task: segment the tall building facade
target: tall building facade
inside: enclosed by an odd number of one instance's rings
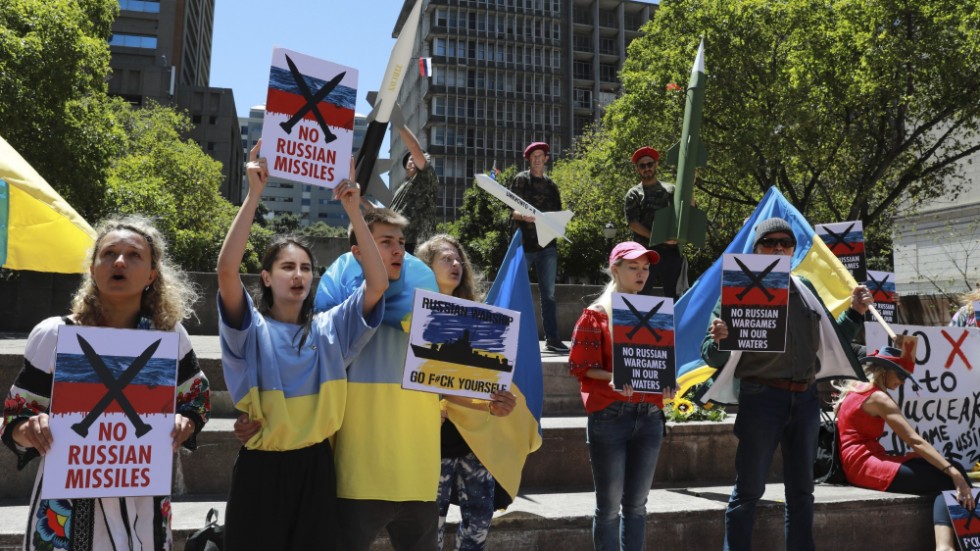
[[[120,12],[112,26],[109,93],[121,97],[135,106],[143,106],[149,101],[186,110],[190,115],[194,128],[187,137],[196,141],[209,156],[222,163],[223,183],[220,192],[235,204],[241,203],[241,183],[244,157],[239,144],[238,120],[232,89],[209,87],[210,64],[213,32],[214,0],[119,0]]]
[[[295,214],[301,216],[301,225],[319,222],[323,222],[330,226],[345,227],[349,224],[349,219],[339,202],[333,199],[333,191],[329,189],[301,184],[277,178],[270,178],[262,197],[263,204],[269,209],[269,216],[273,217],[279,214]],[[261,136],[265,111],[264,104],[251,107],[248,117],[239,118],[241,148],[246,154],[255,144]],[[361,114],[355,114],[354,123],[353,154],[356,155],[363,143],[368,123],[366,117]],[[247,191],[247,176],[243,174],[241,182],[241,196],[244,197]],[[378,165],[383,167],[386,163],[387,159],[379,159]]]
[[[399,95],[408,126],[416,133],[425,150],[431,154],[442,185],[438,208],[443,220],[456,220],[464,192],[472,183],[473,174],[514,165],[524,168],[523,149],[530,142],[543,141],[550,145],[553,158],[560,157],[587,126],[601,117],[604,107],[622,91],[618,76],[629,43],[638,36],[640,27],[651,18],[656,5],[629,0],[417,0],[423,2],[421,23],[413,50],[413,59],[432,57],[433,76],[423,78],[417,70],[408,70]],[[396,133],[391,134],[391,159],[401,159],[407,150]],[[392,35],[398,37],[415,0],[406,0]],[[404,179],[404,168],[394,164],[390,176],[393,188]]]

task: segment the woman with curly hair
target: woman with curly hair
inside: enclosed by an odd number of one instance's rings
[[[186,331],[180,323],[192,314],[192,306],[197,296],[181,271],[170,262],[162,234],[145,218],[131,216],[106,220],[99,226],[84,280],[72,301],[72,312],[69,316],[48,318],[34,327],[27,341],[23,366],[5,402],[2,430],[2,440],[18,457],[18,467],[23,468],[31,459],[48,453],[52,443],[48,412],[55,366],[58,329],[66,324],[126,329],[148,329],[177,332],[179,341],[176,415],[172,434],[174,452],[181,446],[191,450],[196,449],[196,436],[210,417],[210,395],[208,381],[200,369]],[[84,499],[40,499],[43,465],[41,465],[30,499],[30,516],[23,549],[85,551],[109,549],[170,549],[172,544],[170,496]]]

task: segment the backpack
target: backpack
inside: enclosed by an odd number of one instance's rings
[[[844,474],[839,452],[840,444],[835,415],[821,409],[820,414],[821,418],[818,432],[817,451],[813,466],[815,483],[842,485],[849,484]]]
[[[217,524],[218,512],[215,508],[211,508],[207,514],[205,527],[195,532],[188,537],[184,547],[185,551],[222,551],[224,544],[224,526]]]

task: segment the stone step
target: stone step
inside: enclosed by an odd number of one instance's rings
[[[817,548],[841,551],[864,551],[871,549],[917,550],[934,548],[930,498],[879,492],[850,487],[818,485],[815,492],[814,529]],[[495,513],[488,540],[488,549],[495,550],[584,551],[592,549],[590,532],[595,503],[593,493],[522,494],[506,511]],[[666,551],[681,549],[720,549],[723,541],[724,510],[730,488],[726,486],[690,487],[652,489],[647,504],[647,550]],[[784,547],[783,526],[782,485],[770,483],[757,510],[754,537],[756,549],[780,549]],[[207,511],[213,507],[219,510],[223,519],[224,501],[199,498],[177,498],[173,504],[175,551],[182,551],[187,536],[203,526]],[[15,549],[21,544],[27,511],[25,504],[0,505],[0,550]],[[459,519],[458,509],[451,506],[447,527],[448,549]],[[380,551],[391,548],[382,537],[371,549]]]
[[[668,423],[667,432],[658,462],[655,484],[675,486],[693,484],[730,484],[734,479],[734,454],[736,441],[732,433],[733,420],[729,418],[720,423],[704,422]],[[523,473],[522,489],[526,491],[589,491],[593,489],[591,469],[586,443],[586,417],[570,417],[566,418],[546,418],[542,420],[543,447],[528,457]],[[212,419],[199,436],[199,449],[192,453],[182,449],[175,460],[174,495],[226,495],[230,484],[231,473],[240,445],[232,431],[233,419]],[[25,499],[30,493],[39,461],[32,461],[23,471],[17,471],[15,457],[7,450],[0,453],[0,472],[8,473],[0,479],[0,499]],[[770,477],[771,481],[779,480],[780,463],[778,454]]]

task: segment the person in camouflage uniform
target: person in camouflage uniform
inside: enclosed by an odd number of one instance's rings
[[[399,186],[389,208],[409,219],[409,224],[404,230],[407,252],[413,253],[416,245],[435,235],[437,195],[439,181],[430,157],[423,151],[417,138],[405,125],[405,121],[400,109],[396,107],[392,112],[390,121],[393,128],[397,128],[402,139],[408,149],[402,160],[406,173],[406,180]]]
[[[654,148],[645,146],[635,151],[631,158],[641,182],[627,191],[624,202],[624,208],[628,226],[633,234],[633,240],[649,247],[660,255],[660,263],[651,266],[650,276],[640,294],[653,295],[653,288],[658,284],[662,286],[662,295],[676,299],[689,287],[687,276],[687,261],[682,255],[676,241],[672,240],[661,243],[650,243],[651,231],[656,211],[667,206],[673,206],[674,185],[661,183],[656,177],[660,154]]]

